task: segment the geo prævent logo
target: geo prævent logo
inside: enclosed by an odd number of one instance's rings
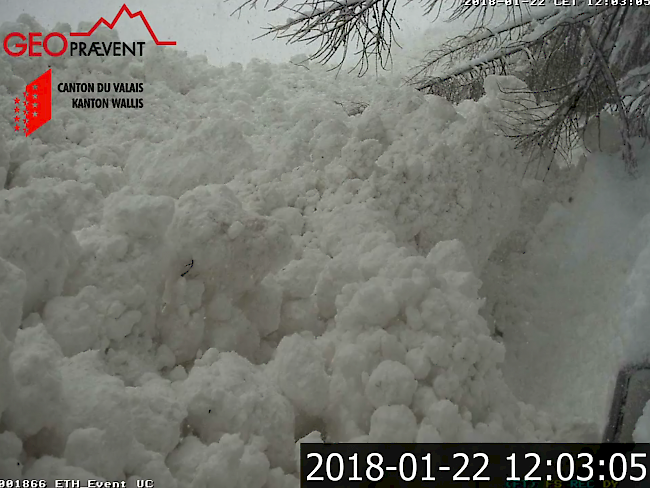
[[[108,42],[99,42],[69,41],[64,33],[53,31],[48,34],[42,39],[43,32],[31,32],[26,36],[20,32],[12,32],[5,36],[3,43],[3,47],[6,54],[13,57],[20,57],[26,54],[30,57],[40,57],[44,54],[36,49],[40,47],[48,56],[59,57],[67,52],[72,56],[107,55],[122,56],[126,52],[136,55],[136,44],[140,49],[140,56],[143,42],[128,43],[112,41]],[[69,36],[73,38],[84,37],[90,37],[96,29],[103,25],[113,29],[122,15],[126,13],[131,19],[140,18],[156,45],[169,46],[177,45],[175,41],[160,41],[157,37],[142,11],[132,13],[124,3],[113,20],[110,24],[104,17],[100,18],[88,32],[70,32]],[[63,43],[60,51],[52,51],[49,46],[49,42],[53,37],[57,38]]]
[[[52,70],[50,69],[27,85],[23,94],[24,99],[22,101],[17,96],[14,100],[15,106],[14,112],[15,130],[17,132],[21,130],[20,121],[23,123],[22,129],[26,136],[28,136],[46,123],[51,119],[52,105]],[[22,113],[22,118],[18,115]]]
[[[44,55],[55,57],[60,57],[64,55],[85,57],[92,56],[143,56],[144,41],[125,42],[121,41],[83,41],[69,40],[65,34],[60,32],[51,32],[44,37],[42,32],[12,32],[4,37],[3,46],[5,53],[14,58],[26,55],[30,57],[40,57]],[[52,73],[51,69],[26,85],[22,101],[19,96],[14,98],[14,128],[16,132],[23,131],[27,137],[52,119]],[[143,92],[142,82],[104,83],[66,83],[62,82],[57,85],[59,92],[109,93],[112,87],[115,93],[139,93]],[[139,19],[144,24],[155,44],[162,46],[176,46],[176,41],[160,41],[142,11],[132,12],[124,3],[111,22],[102,17],[86,32],[69,32],[71,39],[90,37],[101,25],[113,29],[124,13],[132,19]],[[143,98],[119,97],[110,98],[89,96],[84,98],[75,98],[71,100],[72,108],[78,109],[97,108],[101,109],[111,107],[121,109],[143,109]],[[62,45],[52,49],[49,43],[54,38],[58,38]]]

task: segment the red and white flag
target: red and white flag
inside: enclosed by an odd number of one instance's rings
[[[15,105],[15,131],[21,130],[20,122],[22,121],[23,125],[22,129],[26,136],[28,136],[46,123],[51,119],[52,103],[52,74],[51,69],[46,72],[28,84],[23,94],[22,107],[21,101],[18,97],[14,99]]]

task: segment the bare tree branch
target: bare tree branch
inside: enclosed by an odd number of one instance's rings
[[[417,79],[423,80],[416,85],[419,90],[433,90],[436,84],[478,68],[484,70],[488,74],[494,74],[490,69],[491,63],[497,60],[502,60],[512,55],[528,49],[531,44],[540,44],[550,37],[561,38],[555,35],[558,28],[575,24],[579,24],[602,13],[603,8],[583,7],[570,12],[566,9],[554,8],[542,10],[522,17],[519,24],[512,22],[506,23],[494,31],[485,31],[474,35],[458,37],[450,41],[434,52],[433,58],[427,60],[417,73],[410,78],[410,83]],[[542,25],[517,38],[508,40],[498,36],[531,24],[537,21]],[[447,68],[441,74],[422,79],[423,74],[434,69],[436,65],[443,62],[448,57]],[[457,65],[451,64],[458,59],[465,60]]]
[[[623,102],[617,87],[617,85],[608,63],[599,47],[589,26],[585,26],[585,31],[590,44],[594,52],[595,59],[597,59],[608,87],[614,97],[617,108],[618,108],[621,126],[621,132],[623,148],[623,158],[626,165],[626,169],[631,173],[635,173],[637,169],[637,163],[630,140],[630,136],[631,132],[627,109]],[[625,18],[627,11],[623,9],[619,24],[615,27],[619,29]]]
[[[477,99],[482,95],[485,78],[490,74],[515,75],[524,80],[529,88],[518,94],[524,102],[517,102],[517,97],[508,97],[510,110],[498,121],[505,133],[518,139],[519,146],[541,161],[546,157],[548,171],[553,158],[547,158],[549,152],[568,155],[580,139],[582,128],[606,107],[615,107],[621,118],[623,140],[623,157],[630,172],[636,167],[630,139],[633,135],[650,135],[650,7],[590,6],[588,0],[578,0],[575,7],[552,7],[533,10],[513,5],[507,7],[507,20],[493,28],[486,27],[495,9],[482,2],[480,6],[465,0],[421,0],[427,15],[437,9],[436,18],[446,5],[450,20],[474,18],[474,24],[465,35],[456,37],[429,52],[422,63],[406,81],[420,90],[443,96],[455,103],[467,97]],[[282,24],[268,27],[262,37],[272,34],[289,42],[317,43],[317,47],[309,59],[327,63],[338,54],[342,56],[333,69],[340,69],[352,50],[358,61],[350,71],[358,69],[359,77],[366,73],[373,59],[376,67],[386,68],[391,59],[391,47],[395,42],[394,29],[399,27],[394,14],[396,0],[296,0],[290,5],[288,0],[280,0],[271,10],[287,9],[293,16]],[[254,8],[259,0],[245,0],[235,12],[246,6]],[[531,108],[531,95],[537,105]]]

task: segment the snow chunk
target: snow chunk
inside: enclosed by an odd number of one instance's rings
[[[462,417],[458,406],[447,399],[443,399],[431,405],[428,410],[426,418],[422,421],[421,429],[433,429],[433,432],[440,436],[441,442],[461,442],[460,436],[463,431],[472,430],[471,425]],[[426,436],[433,435],[430,431]]]
[[[167,465],[174,477],[180,481],[185,486],[190,486],[196,473],[197,469],[206,456],[206,446],[196,437],[192,435],[185,436],[168,457],[167,461]]]
[[[643,361],[647,359],[647,346],[650,336],[647,325],[647,319],[650,308],[650,242],[639,254],[624,284],[622,292],[622,298],[620,306],[622,321],[623,343],[628,361]]]
[[[7,478],[12,478],[17,479],[21,476],[22,466],[18,459],[22,451],[22,441],[12,432],[4,432],[0,434],[0,473]]]
[[[132,488],[136,488],[136,479],[145,479],[152,480],[155,486],[163,488],[178,488],[178,484],[165,463],[165,457],[159,453],[146,450],[141,444],[135,443],[131,451],[130,458],[126,470],[131,475],[127,480],[127,487]]]
[[[175,282],[168,280],[163,296],[163,308],[156,324],[160,332],[163,344],[169,348],[174,355],[177,362],[181,363],[193,359],[202,342],[205,330],[204,309],[200,308],[205,287],[202,281],[196,280],[187,280],[183,277],[179,277]]]
[[[62,379],[65,409],[62,421],[56,427],[57,434],[65,439],[77,429],[95,428],[104,432],[103,442],[111,446],[102,459],[108,465],[119,471],[112,479],[122,478],[134,440],[134,428],[130,397],[126,390],[122,381],[105,373],[105,366],[99,353],[95,351],[89,351],[70,358],[61,359],[60,368]]]
[[[647,402],[644,407],[642,415],[638,419],[632,435],[633,435],[633,442],[638,443],[646,443],[650,442],[650,402]]]
[[[229,318],[220,321],[215,315],[215,311],[219,311],[217,307],[219,300],[214,300],[208,307],[208,318],[213,320],[209,321],[205,331],[205,338],[204,342],[208,347],[212,347],[222,351],[232,351],[250,359],[254,358],[260,346],[260,336],[259,332],[240,309],[233,307],[229,309]],[[227,298],[225,295],[217,294],[217,298]]]
[[[15,394],[10,397],[9,406],[4,415],[3,419],[8,429],[15,432],[24,438],[35,434],[44,427],[54,428],[59,422],[64,399],[62,377],[57,364],[62,357],[61,349],[48,333],[43,324],[37,326],[19,330],[15,342],[15,346],[10,356],[10,362],[15,380]]]
[[[427,260],[436,266],[437,271],[442,274],[448,271],[465,272],[473,272],[472,266],[466,254],[465,247],[461,241],[454,239],[455,240],[442,241],[436,244],[431,250],[427,256]]]
[[[296,334],[283,338],[277,347],[274,360],[277,374],[277,380],[281,390],[292,402],[297,409],[311,416],[319,416],[329,405],[329,378],[325,371],[325,363],[322,353],[313,341]]]
[[[513,110],[521,112],[524,107],[529,108],[533,108],[537,107],[534,94],[530,93],[525,82],[514,76],[489,75],[485,78],[484,85],[486,96],[492,103],[493,108],[508,110]]]
[[[245,229],[244,225],[240,222],[236,221],[232,223],[227,232],[228,237],[232,240],[234,240],[238,238],[244,230]]]
[[[398,315],[400,307],[388,280],[380,278],[373,278],[366,282],[355,292],[348,305],[337,306],[337,325],[344,329],[357,329],[361,327],[385,327],[389,321]]]
[[[314,299],[310,297],[305,299],[289,300],[282,305],[281,314],[281,318],[279,330],[283,335],[304,332],[309,332],[316,336],[321,335],[326,324],[319,320],[317,307]]]
[[[95,428],[75,429],[68,437],[65,449],[63,456],[69,465],[81,468],[89,472],[94,473],[107,479],[119,479],[123,474],[122,470],[123,466],[120,462],[120,456],[115,453],[115,449],[119,449],[121,446],[115,445],[114,440],[107,436],[105,431]]]
[[[276,209],[271,212],[272,217],[284,222],[290,235],[295,235],[299,236],[302,235],[305,220],[300,210],[293,207],[282,207]]]
[[[43,322],[48,331],[57,341],[66,356],[71,356],[95,348],[99,349],[108,345],[107,341],[100,341],[101,329],[104,318],[96,308],[98,294],[96,288],[90,286],[82,289],[76,297],[57,297],[49,301],[46,305],[43,312]]]
[[[204,442],[210,443],[218,441],[224,433],[239,433],[246,443],[255,435],[264,437],[269,444],[266,454],[273,465],[280,465],[289,470],[293,470],[294,420],[294,413],[290,402],[267,382],[255,366],[245,359],[233,353],[220,353],[213,363],[195,365],[182,385],[182,391],[189,413],[188,422]]]
[[[165,456],[170,453],[179,442],[181,431],[181,425],[187,415],[187,411],[168,382],[160,379],[154,379],[137,388],[126,388],[127,393],[130,397],[131,408],[135,438],[148,450],[158,452]]]
[[[284,473],[280,467],[270,470],[266,488],[299,488],[300,483],[297,477],[293,476],[294,475]]]
[[[297,441],[295,445],[295,449],[296,471],[299,472],[300,470],[300,445],[304,443],[308,443],[321,444],[324,442],[322,438],[322,434],[318,431],[313,431],[308,434]]]
[[[49,486],[55,486],[55,480],[60,479],[74,479],[80,481],[81,485],[88,486],[88,480],[101,481],[107,480],[80,467],[72,466],[67,465],[65,459],[55,458],[51,456],[43,456],[35,461],[25,472],[23,475],[25,479],[41,479],[46,480]]]
[[[34,311],[48,299],[60,295],[69,271],[76,260],[79,248],[76,240],[71,233],[75,218],[75,205],[82,203],[79,193],[84,191],[83,186],[75,182],[58,183],[51,180],[43,180],[26,188],[13,188],[9,190],[1,190],[3,198],[0,202],[0,256],[25,272],[27,282],[23,310],[24,314]]]
[[[415,379],[422,380],[426,378],[431,370],[431,364],[423,348],[414,348],[407,352],[405,360],[405,363],[413,373]]]
[[[267,457],[255,447],[250,445],[245,445],[240,436],[231,434],[224,434],[218,443],[214,443],[204,449],[203,455],[192,481],[192,486],[198,488],[211,487],[217,479],[221,481],[227,486],[235,488],[262,488],[266,482],[270,467]]]
[[[390,360],[385,360],[380,363],[371,374],[366,387],[366,394],[371,402],[376,408],[386,405],[410,405],[414,394],[417,388],[417,382],[412,371],[405,365],[396,361]]]
[[[14,382],[13,373],[10,366],[10,354],[12,345],[6,338],[0,329],[0,391],[4,392],[4,394],[0,396],[0,416],[1,416],[9,404],[9,399],[14,395]]]
[[[186,192],[204,185],[227,183],[244,168],[252,169],[252,164],[255,159],[252,148],[244,134],[240,123],[232,118],[215,111],[214,115],[203,119],[197,119],[191,124],[186,124],[174,133],[170,138],[156,144],[146,141],[139,141],[130,152],[125,169],[133,186],[142,187],[154,194],[178,198]]]
[[[4,137],[0,133],[0,189],[4,188],[6,179],[9,169],[9,165],[10,159],[9,152],[7,149]]]
[[[335,302],[336,298],[346,284],[362,281],[363,278],[359,269],[355,262],[346,255],[341,254],[328,262],[318,278],[315,288],[315,293],[320,316],[326,319],[333,318],[336,314],[336,307]]]
[[[412,411],[405,405],[385,405],[378,408],[372,415],[370,422],[369,442],[378,443],[409,443],[414,442],[417,433],[418,427],[416,418]]]
[[[186,380],[185,379],[187,378],[187,373],[184,367],[180,365],[178,365],[172,369],[169,373],[168,376],[169,380],[173,382]]]
[[[13,341],[22,320],[23,308],[23,301],[27,287],[26,275],[22,270],[4,259],[0,258],[0,333],[4,333],[5,337],[11,341]]]
[[[283,293],[281,288],[271,276],[268,276],[256,287],[242,296],[236,304],[243,311],[247,318],[255,327],[259,331],[260,337],[264,337],[276,331],[279,327]]]
[[[161,237],[171,222],[174,212],[174,199],[167,197],[155,197],[147,195],[126,195],[122,192],[115,192],[105,199],[103,222],[106,229],[112,232],[136,238],[146,237],[156,239]]]
[[[317,282],[318,277],[323,268],[328,263],[329,259],[326,255],[319,251],[306,250],[301,259],[292,261],[275,275],[276,281],[284,290],[285,296],[292,299],[305,298],[309,297],[313,292]]]
[[[293,243],[283,226],[274,219],[265,218],[245,211],[236,196],[228,187],[220,185],[210,185],[199,187],[186,193],[178,200],[176,212],[168,233],[168,237],[177,254],[179,263],[185,264],[194,261],[192,275],[200,277],[205,284],[207,296],[211,296],[219,289],[233,296],[251,289],[269,273],[276,270],[290,258],[293,247]],[[231,240],[226,233],[233,223],[238,221],[245,227],[236,241]]]

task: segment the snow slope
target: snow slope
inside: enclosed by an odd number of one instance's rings
[[[621,365],[648,359],[647,310],[648,291],[646,266],[648,238],[647,223],[650,213],[648,161],[650,153],[639,144],[638,149],[641,171],[639,178],[633,181],[625,172],[619,159],[603,154],[591,154],[575,184],[556,186],[564,189],[555,194],[556,199],[519,247],[513,248],[503,261],[493,258],[482,277],[486,283],[481,291],[489,297],[487,308],[503,333],[507,352],[503,373],[519,397],[560,418],[579,417],[597,440],[599,430],[606,421],[616,375]],[[544,193],[539,191],[536,198],[544,199]]]
[[[506,383],[503,364],[509,354],[484,316],[480,272],[490,273],[490,258],[524,218],[536,183],[521,179],[520,156],[509,141],[496,133],[495,118],[502,101],[494,91],[479,102],[465,102],[457,109],[440,98],[422,95],[391,78],[361,79],[334,74],[296,58],[293,63],[277,65],[261,62],[217,68],[173,50],[148,46],[143,58],[59,58],[52,61],[55,81],[144,82],[143,110],[70,110],[70,94],[55,93],[52,120],[27,139],[13,134],[10,116],[14,98],[27,82],[47,69],[45,60],[0,59],[0,166],[5,184],[0,193],[0,473],[11,478],[155,479],[158,487],[207,486],[216,478],[232,487],[271,488],[297,486],[295,441],[445,442],[583,440],[589,437],[563,415],[548,415],[524,400],[541,403],[538,397]],[[21,17],[17,24],[0,26],[0,33],[29,29],[30,18]],[[580,260],[566,253],[567,266],[580,266]],[[117,34],[97,31],[97,41]]]

